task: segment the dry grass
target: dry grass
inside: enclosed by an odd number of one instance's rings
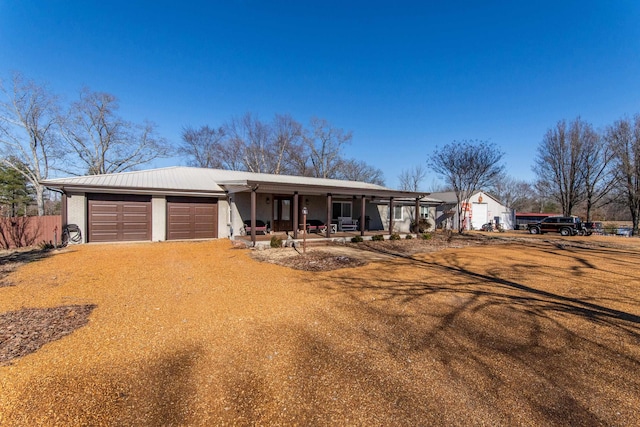
[[[232,249],[226,241],[80,246],[25,265],[6,276],[14,286],[0,288],[0,314],[30,308],[96,304],[87,325],[0,369],[0,425],[493,425],[638,425],[640,401],[640,331],[640,240],[592,237],[563,239],[547,236],[445,249],[423,254],[390,250],[361,267],[309,273],[251,259],[248,250]]]

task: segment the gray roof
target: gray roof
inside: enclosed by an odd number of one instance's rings
[[[430,194],[430,196],[438,199],[441,200],[446,203],[457,203],[457,197],[455,192],[453,191],[449,191],[447,192],[434,192]]]
[[[284,192],[303,191],[307,194],[321,194],[333,191],[340,194],[397,197],[421,197],[426,193],[405,192],[363,182],[295,176],[269,174],[213,169],[176,166],[156,169],[100,175],[94,175],[44,180],[42,184],[48,187],[66,190],[106,192],[122,192],[203,195],[223,195],[227,192],[235,192],[248,191],[253,188],[260,192]]]
[[[123,190],[134,192],[162,192],[167,193],[176,192],[181,193],[185,191],[194,194],[202,193],[207,194],[225,194],[223,190],[210,175],[203,173],[204,169],[192,168],[171,167],[159,169],[99,175],[94,175],[54,179],[42,181],[45,186],[53,188],[95,191],[102,189],[108,189],[112,191]]]
[[[436,192],[430,193],[430,196],[439,199],[448,204],[452,203],[457,205],[457,199],[456,192],[452,191],[446,192]],[[477,190],[473,192],[472,191],[471,196],[481,193],[488,197],[492,198],[492,199],[501,204],[503,203],[494,197],[494,196],[486,192],[479,190]]]

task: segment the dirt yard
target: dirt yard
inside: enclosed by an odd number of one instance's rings
[[[532,425],[640,426],[640,239],[605,237],[561,237],[478,233],[459,238],[361,244],[313,248],[303,257],[291,249],[259,251],[232,248],[228,241],[73,246],[60,252],[0,255],[0,426],[45,425]]]

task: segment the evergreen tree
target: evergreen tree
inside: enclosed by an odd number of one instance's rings
[[[4,216],[10,217],[26,215],[27,208],[29,204],[35,202],[34,197],[34,192],[27,179],[26,174],[3,162],[0,165],[0,199],[1,211]],[[18,165],[26,171],[27,167],[16,159],[11,159],[11,164]]]

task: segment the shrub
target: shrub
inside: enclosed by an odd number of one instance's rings
[[[389,240],[400,240],[400,235],[398,233],[394,233],[390,235]]]
[[[363,238],[360,236],[356,236],[351,239],[352,244],[353,243],[356,243],[363,242]]]
[[[50,250],[55,248],[55,247],[51,241],[43,241],[38,244],[40,250],[45,251]]]
[[[382,235],[376,235],[372,236],[372,241],[384,241],[384,236]]]
[[[423,233],[421,236],[422,239],[427,240],[431,240],[433,238],[433,234],[431,233]]]
[[[277,236],[273,236],[271,237],[270,246],[273,248],[281,248],[282,246],[282,239]]]
[[[405,240],[409,240],[413,239],[413,236],[411,234],[407,234],[405,238],[407,239]]]

